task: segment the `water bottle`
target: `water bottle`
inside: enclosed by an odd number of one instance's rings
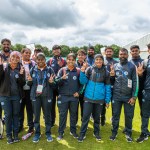
[[[26,140],[28,138],[33,134],[31,133],[27,133],[26,135],[22,136],[22,140]]]

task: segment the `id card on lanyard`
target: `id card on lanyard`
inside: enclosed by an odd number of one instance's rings
[[[42,94],[43,88],[44,83],[46,78],[46,71],[44,71],[44,77],[41,83],[40,82],[40,78],[37,72],[37,83],[38,83],[36,91],[37,94]]]

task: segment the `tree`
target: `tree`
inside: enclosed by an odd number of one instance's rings
[[[114,52],[114,56],[112,57],[117,58],[118,58],[119,54],[119,51],[121,47],[117,45],[114,44],[110,46],[113,48]]]
[[[37,44],[36,43],[35,48],[41,48],[42,49],[44,54],[45,54],[46,57],[50,57],[50,53],[48,48],[45,46],[39,45],[41,44]]]
[[[13,46],[12,44],[12,50],[19,51],[20,53],[22,49],[26,47],[25,45],[20,44],[16,44]]]

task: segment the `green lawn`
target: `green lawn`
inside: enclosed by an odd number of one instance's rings
[[[122,131],[124,127],[124,115],[122,112],[121,118],[119,132],[116,141],[111,141],[110,142],[109,137],[111,133],[111,124],[110,120],[111,116],[111,109],[110,107],[107,111],[107,116],[106,125],[103,127],[101,127],[101,132],[102,140],[101,142],[97,142],[93,136],[93,124],[90,120],[88,130],[86,136],[86,138],[83,143],[78,143],[77,140],[72,137],[69,133],[69,120],[67,123],[67,127],[65,131],[64,139],[61,141],[57,141],[56,138],[58,134],[57,135],[58,123],[58,112],[57,115],[56,126],[52,128],[52,134],[54,141],[50,143],[47,142],[44,133],[44,127],[43,120],[41,117],[42,135],[40,141],[36,144],[32,142],[32,137],[31,137],[25,141],[21,141],[18,143],[12,144],[10,145],[6,144],[6,135],[4,139],[0,141],[0,150],[51,150],[60,150],[69,149],[76,150],[74,149],[83,150],[125,150],[123,149],[132,150],[130,149],[137,150],[149,150],[150,148],[150,140],[146,141],[145,142],[140,144],[135,142],[135,139],[139,136],[140,132],[140,125],[141,125],[139,109],[138,102],[136,105],[134,118],[133,123],[133,136],[134,142],[132,143],[127,143],[124,135]],[[24,131],[20,133],[19,137],[26,133],[27,127],[26,127]],[[81,125],[81,122],[79,122],[78,125],[78,133]]]

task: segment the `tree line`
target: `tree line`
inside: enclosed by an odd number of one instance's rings
[[[80,49],[84,49],[86,52],[88,48],[88,46],[76,47],[78,46],[70,47],[66,45],[60,45],[61,47],[61,53],[62,57],[66,57],[70,52],[72,52],[76,54],[78,53],[76,52]],[[35,47],[37,48],[41,48],[46,56],[47,57],[52,57],[53,53],[52,55],[52,50],[45,46],[39,45],[41,44],[36,44]],[[17,50],[17,51],[21,52],[22,48],[24,48],[27,46],[20,44],[16,43],[18,44],[12,45],[11,49],[13,50]],[[95,44],[97,45],[93,45],[95,49],[95,54],[101,53],[101,48],[106,47],[108,46],[108,45],[107,45]],[[119,53],[120,46],[113,44],[111,45],[109,45],[110,46],[114,49],[114,57],[117,58],[118,58],[118,51]],[[1,45],[0,48],[1,50]]]

